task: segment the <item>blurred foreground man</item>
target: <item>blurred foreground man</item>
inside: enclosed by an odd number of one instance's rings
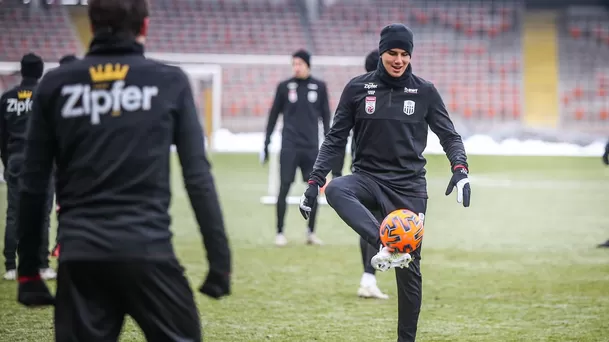
[[[324,135],[328,132],[330,119],[329,102],[326,84],[310,75],[310,55],[307,51],[299,50],[292,55],[293,78],[280,82],[277,87],[274,101],[269,115],[264,146],[260,156],[263,164],[267,162],[269,157],[268,149],[271,137],[280,114],[283,114],[283,125],[280,158],[280,187],[276,205],[276,212],[277,232],[275,242],[276,246],[283,246],[287,244],[287,240],[284,234],[284,224],[287,207],[286,199],[295,177],[296,170],[300,169],[303,180],[306,182],[313,168],[319,147],[319,119],[323,121]],[[321,245],[322,241],[315,235],[315,227],[317,208],[316,204],[312,209],[311,218],[308,223],[307,244]]]
[[[461,137],[455,130],[441,97],[433,84],[413,74],[410,62],[414,44],[412,30],[401,24],[391,24],[381,30],[379,45],[380,61],[375,72],[353,78],[344,89],[335,115],[334,122],[322,145],[306,190],[301,199],[300,209],[303,216],[307,219],[330,170],[343,155],[349,132],[353,129],[355,148],[352,174],[338,178],[329,183],[325,190],[326,200],[345,222],[370,244],[381,248],[371,261],[373,267],[382,272],[395,267],[398,298],[398,342],[415,341],[422,296],[422,277],[420,267],[421,247],[411,253],[399,253],[382,246],[379,234],[380,222],[391,212],[398,209],[408,209],[420,215],[423,220],[427,207],[427,194],[425,172],[426,161],[422,154],[426,147],[429,127],[438,137],[450,162],[452,175],[446,192],[447,196],[457,187],[457,201],[467,208],[470,204],[470,190],[467,159]]]
[[[22,168],[24,154],[27,124],[31,116],[34,95],[39,79],[43,76],[44,64],[40,57],[31,53],[22,56],[20,72],[22,77],[20,84],[4,93],[0,98],[0,154],[4,168],[4,173],[7,184],[7,194],[6,221],[4,241],[4,252],[6,273],[2,277],[6,280],[15,280],[17,275],[16,268],[16,258],[18,238],[17,218],[19,185],[19,178]],[[43,226],[42,237],[38,252],[38,259],[41,277],[48,280],[56,278],[56,273],[49,265],[49,242],[50,214],[53,202],[53,185],[48,183],[47,187]]]
[[[181,69],[145,59],[143,45],[148,29],[149,8],[146,0],[89,0],[88,10],[94,37],[85,58],[51,70],[42,80],[35,95],[22,172],[18,222],[20,233],[18,274],[19,278],[18,301],[28,307],[55,304],[55,341],[117,341],[126,315],[132,316],[149,341],[202,341],[200,320],[191,289],[171,243],[169,207],[171,191],[169,179],[170,145],[176,145],[188,194],[202,234],[209,264],[209,273],[199,291],[215,299],[230,294],[231,257],[222,214],[204,147],[204,140],[188,79]],[[37,273],[37,252],[40,245],[45,193],[54,159],[56,163],[57,195],[61,208],[59,216],[59,242],[61,246],[56,299],[52,295]]]

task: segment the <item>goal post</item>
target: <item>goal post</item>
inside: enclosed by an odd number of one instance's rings
[[[180,67],[189,78],[196,106],[198,110],[200,121],[206,137],[207,148],[213,152],[215,149],[214,139],[215,137],[214,133],[218,131],[222,126],[222,69],[220,65],[200,64],[191,64],[168,62],[168,64],[174,65]]]

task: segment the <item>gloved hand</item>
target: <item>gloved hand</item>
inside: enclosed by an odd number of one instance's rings
[[[463,207],[469,207],[470,205],[471,190],[468,177],[468,170],[466,166],[462,165],[456,165],[453,169],[453,174],[446,190],[445,194],[446,196],[450,195],[455,187],[457,188],[457,203],[463,203]]]
[[[301,214],[305,220],[309,219],[312,208],[317,204],[317,198],[320,192],[320,186],[314,180],[309,180],[307,187],[305,191],[300,200],[299,209]]]
[[[260,151],[259,158],[260,163],[263,165],[267,163],[269,158],[268,151],[268,145],[265,145],[263,149]]]
[[[215,299],[220,299],[221,297],[230,295],[231,285],[231,278],[230,273],[224,273],[210,270],[205,281],[199,289],[199,292],[208,296]]]
[[[39,275],[30,277],[24,276],[18,276],[18,302],[25,306],[30,307],[50,306],[54,304],[55,300],[44,282]]]

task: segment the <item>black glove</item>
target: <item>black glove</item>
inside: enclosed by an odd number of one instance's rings
[[[18,302],[25,306],[30,307],[50,306],[54,304],[55,300],[44,282],[39,275],[28,277],[21,276],[17,279],[19,283],[18,288]]]
[[[264,145],[264,147],[260,153],[259,156],[260,163],[263,165],[267,163],[269,158],[268,151],[268,145]]]
[[[446,196],[450,195],[455,187],[457,188],[457,203],[463,203],[463,207],[469,207],[470,205],[471,190],[468,177],[468,170],[466,166],[462,165],[456,165],[453,169],[453,174],[446,190],[445,194]]]
[[[230,295],[231,285],[231,278],[230,273],[224,273],[210,270],[205,281],[199,289],[199,292],[208,296],[215,299],[220,299],[221,297]]]
[[[312,208],[317,204],[317,198],[320,192],[320,186],[314,180],[309,180],[307,187],[305,191],[300,200],[299,208],[301,214],[305,220],[309,219]]]

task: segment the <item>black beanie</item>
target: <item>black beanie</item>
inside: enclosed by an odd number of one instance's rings
[[[73,55],[65,55],[59,60],[59,64],[62,65],[78,60],[79,59],[75,56]]]
[[[305,50],[298,50],[291,56],[294,58],[296,57],[302,59],[307,65],[310,69],[310,60],[311,56],[310,53]]]
[[[370,52],[367,56],[365,60],[365,68],[367,72],[370,72],[376,70],[380,57],[378,50],[375,50]]]
[[[22,77],[33,78],[37,79],[41,78],[43,73],[44,67],[44,63],[40,57],[32,53],[28,53],[22,57],[21,62],[21,73]]]
[[[396,23],[398,24],[391,24],[386,26],[382,29],[380,34],[379,49],[379,55],[381,55],[388,50],[396,48],[401,49],[407,52],[411,55],[414,47],[414,41],[413,32],[409,28],[402,24]]]

